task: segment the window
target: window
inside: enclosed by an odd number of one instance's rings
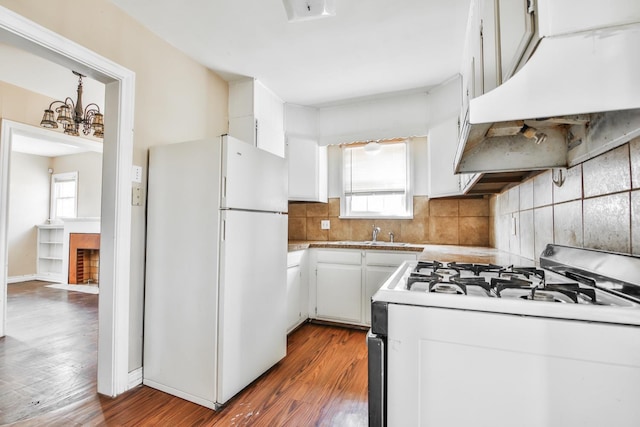
[[[75,218],[77,215],[77,188],[78,172],[69,172],[69,173],[52,174],[51,191],[51,219],[62,218]]]
[[[382,143],[379,150],[375,152],[368,152],[364,149],[364,145],[342,145],[343,175],[343,190],[341,200],[341,217],[376,218],[412,218],[413,213],[412,196],[410,189],[410,167],[409,144],[404,141],[392,143]]]

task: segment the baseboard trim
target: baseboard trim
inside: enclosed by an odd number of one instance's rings
[[[137,386],[142,384],[142,382],[143,368],[141,367],[139,368],[134,370],[128,373],[128,385],[127,390],[131,389]]]
[[[36,280],[38,280],[37,275],[33,274],[31,275],[15,276],[9,277],[7,278],[7,282],[8,284],[24,282]]]

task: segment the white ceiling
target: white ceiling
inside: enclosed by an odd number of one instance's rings
[[[433,87],[459,72],[470,0],[336,0],[336,16],[317,20],[289,23],[281,0],[111,0],[117,5],[163,39],[228,80],[243,76],[256,77],[286,102],[304,105],[318,105],[368,96]]]

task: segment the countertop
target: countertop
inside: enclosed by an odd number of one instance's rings
[[[453,261],[475,263],[489,263],[503,265],[533,266],[537,263],[529,259],[488,247],[461,246],[451,245],[434,245],[402,244],[394,245],[387,243],[383,245],[373,245],[362,242],[353,242],[311,241],[289,241],[288,251],[302,250],[310,248],[328,248],[351,249],[379,250],[390,251],[406,251],[421,252],[418,256],[418,260],[427,261],[434,261],[449,262]]]

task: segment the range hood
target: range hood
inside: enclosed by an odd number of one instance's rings
[[[584,160],[587,153],[602,152],[621,144],[640,134],[640,22],[601,28],[543,36],[526,64],[508,80],[490,92],[472,99],[461,123],[460,137],[454,166],[456,173],[522,171],[566,167]]]

